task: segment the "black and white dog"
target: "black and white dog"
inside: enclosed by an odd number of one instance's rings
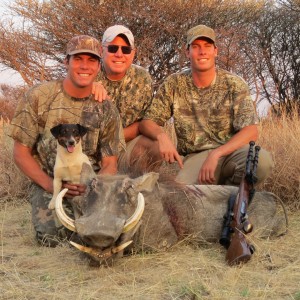
[[[53,196],[48,206],[49,209],[55,209],[55,201],[57,196],[61,190],[62,186],[62,182],[65,181],[76,184],[80,183],[80,175],[83,162],[90,164],[89,158],[82,152],[82,148],[81,139],[87,132],[87,128],[79,124],[60,124],[50,129],[52,134],[57,140],[57,152],[54,170],[53,192]]]

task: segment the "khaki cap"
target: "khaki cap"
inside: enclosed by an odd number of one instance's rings
[[[106,29],[106,30],[103,35],[102,42],[102,44],[108,43],[113,41],[117,36],[122,34],[126,36],[129,42],[131,47],[134,48],[134,37],[131,31],[126,27],[122,25],[115,25]]]
[[[100,44],[98,40],[90,36],[84,35],[79,35],[72,38],[67,45],[67,49],[66,54],[68,55],[72,55],[82,53],[89,53],[95,55],[100,58]]]
[[[201,37],[207,38],[213,41],[214,45],[216,41],[216,36],[214,30],[209,27],[205,25],[198,25],[188,30],[187,35],[187,42],[186,47],[188,47],[192,42]]]

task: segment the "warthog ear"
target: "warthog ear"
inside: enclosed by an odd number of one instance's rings
[[[88,163],[83,163],[81,173],[80,183],[83,184],[88,185],[92,180],[92,179],[96,177],[96,175],[91,165],[87,164]]]
[[[150,192],[154,189],[156,183],[157,183],[159,176],[159,174],[154,172],[151,172],[132,180],[134,181],[133,182],[134,188],[137,192],[141,192],[145,191]]]

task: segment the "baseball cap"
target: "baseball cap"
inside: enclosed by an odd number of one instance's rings
[[[67,45],[66,55],[72,55],[82,53],[89,53],[95,55],[100,58],[100,42],[96,39],[90,36],[86,35],[79,35],[72,38]]]
[[[115,25],[106,29],[106,30],[103,35],[102,42],[102,44],[113,41],[117,36],[122,34],[126,36],[132,48],[134,47],[134,37],[131,31],[126,27],[122,25]]]
[[[187,35],[187,42],[186,46],[188,47],[192,42],[201,37],[207,38],[213,41],[214,45],[216,41],[216,36],[214,30],[209,27],[205,25],[198,25],[188,30]]]

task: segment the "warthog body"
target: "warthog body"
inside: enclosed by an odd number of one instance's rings
[[[96,176],[86,172],[82,177],[88,188],[85,197],[74,199],[73,205],[76,211],[74,223],[78,234],[87,245],[99,250],[99,253],[133,239],[131,246],[138,251],[166,249],[185,238],[190,238],[197,242],[209,241],[214,243],[219,240],[223,222],[223,217],[227,210],[227,203],[231,193],[237,194],[238,188],[229,186],[202,185],[190,186],[180,186],[174,183],[160,183],[158,179],[159,175],[155,173],[149,173],[137,178],[132,179],[127,176]],[[264,236],[279,235],[286,231],[284,213],[278,213],[278,205],[275,194],[265,192],[257,192],[248,209],[249,218],[254,227],[254,230]],[[145,200],[145,207],[141,219],[135,227],[126,232],[122,231],[125,223],[136,209],[138,193],[142,193]]]

